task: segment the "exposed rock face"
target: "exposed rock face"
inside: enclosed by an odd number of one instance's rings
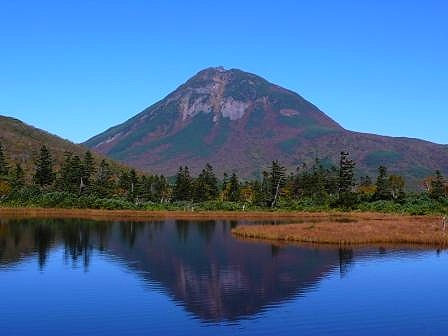
[[[209,68],[200,72],[163,99],[121,125],[116,126],[84,143],[97,151],[142,169],[173,176],[180,165],[188,165],[195,174],[209,161],[219,173],[236,171],[243,177],[258,175],[273,160],[277,159],[290,168],[312,160],[317,156],[327,161],[337,162],[340,150],[349,151],[358,163],[358,168],[368,173],[374,173],[380,164],[386,164],[391,172],[400,172],[416,180],[438,169],[448,173],[448,147],[414,139],[384,137],[347,131],[312,104],[293,92],[270,83],[261,77],[235,69]]]

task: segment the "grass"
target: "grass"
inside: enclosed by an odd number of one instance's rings
[[[291,221],[303,220],[305,218],[324,218],[324,214],[320,215],[315,213],[279,212],[255,211],[249,211],[245,212],[239,211],[208,211],[202,210],[198,211],[158,210],[153,211],[137,210],[115,210],[93,209],[74,209],[52,208],[0,208],[0,219],[13,218],[72,218],[102,220],[131,220],[142,221],[156,219],[201,219],[208,220],[212,219],[247,220],[271,220],[275,222],[284,220]]]
[[[296,224],[272,225],[246,225],[235,228],[231,231],[235,236],[246,239],[260,239],[276,241],[306,243],[348,245],[365,244],[417,244],[432,245],[448,247],[448,229],[443,231],[442,216],[404,216],[374,213],[327,214],[319,219],[310,217],[308,222],[303,221]]]

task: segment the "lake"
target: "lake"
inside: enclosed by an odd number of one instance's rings
[[[245,222],[223,220],[209,221],[166,220],[142,222],[104,222],[84,220],[41,219],[13,220],[1,219],[0,224],[0,329],[2,335],[217,335],[405,335],[445,335],[448,329],[448,253],[444,250],[403,247],[376,247],[342,248],[330,246],[277,246],[270,243],[238,240],[230,234],[230,229]]]

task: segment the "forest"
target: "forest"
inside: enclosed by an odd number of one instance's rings
[[[207,164],[197,176],[191,176],[188,166],[181,166],[175,177],[166,177],[162,175],[146,174],[124,167],[113,166],[106,160],[96,160],[89,150],[81,157],[67,151],[63,164],[56,166],[51,153],[45,145],[41,147],[32,173],[25,173],[20,164],[11,165],[6,152],[0,142],[0,207],[86,208],[100,209],[167,210],[183,210],[187,211],[214,210],[247,211],[253,210],[314,211],[374,211],[411,214],[415,215],[434,214],[446,214],[448,210],[448,185],[440,171],[435,171],[433,176],[429,176],[422,180],[422,191],[405,193],[405,178],[399,175],[389,174],[386,166],[379,166],[376,177],[364,176],[355,176],[355,163],[347,152],[341,152],[338,166],[325,167],[317,157],[311,165],[304,164],[291,173],[277,161],[272,161],[267,171],[263,171],[261,179],[241,180],[234,171],[220,178],[216,176],[211,165]]]

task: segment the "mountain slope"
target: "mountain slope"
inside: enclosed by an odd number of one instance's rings
[[[35,161],[42,145],[46,145],[50,151],[57,167],[64,161],[64,152],[69,152],[81,156],[89,149],[81,145],[78,145],[42,130],[26,124],[17,119],[0,115],[0,142],[2,143],[4,152],[8,160],[12,163],[20,163],[26,172],[29,173],[33,171]],[[97,160],[103,157],[100,155],[95,155]]]
[[[124,123],[114,127],[87,141],[85,145],[99,152],[139,168],[173,176],[180,165],[188,165],[195,174],[209,161],[219,173],[236,170],[242,176],[257,176],[274,158],[290,168],[312,160],[317,156],[329,162],[337,163],[340,150],[349,151],[358,164],[358,169],[366,173],[374,173],[380,164],[386,164],[392,172],[399,172],[415,180],[432,173],[436,168],[448,173],[448,146],[435,144],[417,139],[395,138],[354,132],[346,130],[312,104],[297,94],[273,84],[258,76],[235,69],[209,68],[200,72],[165,98]]]

